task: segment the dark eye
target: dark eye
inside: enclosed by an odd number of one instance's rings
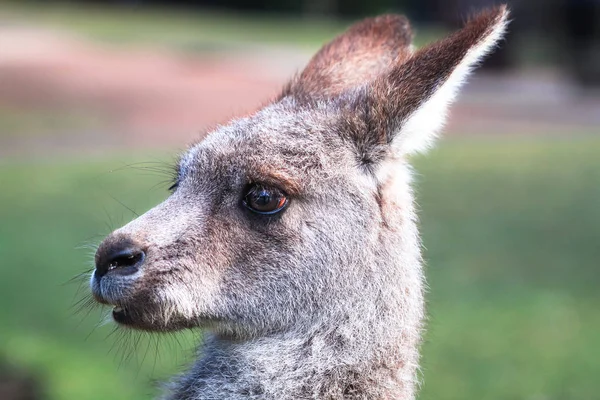
[[[288,202],[286,195],[278,189],[260,185],[254,185],[249,187],[242,203],[250,210],[256,213],[265,215],[274,214],[284,209]]]

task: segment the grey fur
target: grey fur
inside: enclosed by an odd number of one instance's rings
[[[318,80],[310,82],[310,70],[295,80],[277,100],[256,113],[221,126],[185,153],[179,164],[179,185],[173,194],[164,202],[111,235],[98,252],[124,241],[138,244],[147,254],[141,270],[132,276],[92,277],[92,290],[97,300],[127,309],[132,328],[164,332],[189,327],[205,327],[206,335],[194,365],[170,383],[165,399],[414,399],[424,307],[424,282],[407,155],[393,138],[403,136],[402,126],[434,97],[429,79],[437,73],[437,88],[452,80],[452,72],[461,68],[457,63],[471,50],[479,52],[473,63],[489,50],[505,23],[506,12],[503,7],[489,12],[464,28],[470,34],[456,37],[446,54],[435,46],[415,54],[430,63],[408,73],[397,72],[413,52],[404,41],[400,49],[379,38],[393,52],[403,51],[404,56],[389,56],[356,88],[356,71],[349,87],[344,87],[340,71],[361,70],[358,66],[336,61],[327,67],[336,74],[335,90],[326,87],[327,75],[320,69]],[[290,205],[278,215],[257,216],[240,204],[246,187],[254,182],[265,182],[287,192]],[[384,90],[405,89],[410,82],[393,82],[394,77],[414,77],[410,104],[381,98],[382,81],[392,83]],[[409,29],[405,18],[369,19],[353,35],[388,34],[378,24],[399,21],[399,29]],[[351,64],[368,58],[359,51],[370,52],[368,47],[356,49]],[[327,62],[326,54],[319,54],[319,68]],[[327,54],[336,54],[336,46],[330,46]],[[411,37],[391,30],[400,38]],[[379,48],[375,55],[387,52]]]

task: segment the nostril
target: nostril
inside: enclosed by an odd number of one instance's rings
[[[108,265],[107,272],[113,271],[113,270],[126,268],[130,267],[134,267],[142,263],[145,257],[145,253],[143,251],[136,249],[127,249],[113,255],[108,261]]]
[[[120,241],[114,242],[110,241],[100,246],[96,255],[96,268],[95,275],[99,278],[107,274],[124,275],[130,275],[138,271],[145,259],[145,252],[130,241]]]

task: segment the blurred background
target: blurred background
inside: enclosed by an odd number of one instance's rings
[[[94,247],[104,235],[165,198],[173,159],[191,141],[200,139],[210,127],[255,108],[278,91],[282,84],[324,43],[357,19],[385,12],[405,13],[413,22],[419,47],[456,28],[468,13],[492,3],[486,0],[331,0],[79,1],[61,2],[47,1],[0,1],[0,303],[0,399],[148,399],[157,393],[157,382],[180,370],[189,360],[200,332],[167,336],[124,335],[105,322],[106,310],[88,308],[85,272],[91,269]],[[435,150],[414,160],[419,175],[417,185],[430,291],[428,298],[429,320],[423,348],[421,399],[468,399],[587,400],[600,398],[600,68],[600,0],[509,0],[514,15],[507,40],[473,77],[454,106],[445,136]]]

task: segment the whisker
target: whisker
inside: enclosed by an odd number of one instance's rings
[[[85,338],[85,340],[86,342],[89,338],[95,331],[98,327],[102,325],[104,319],[102,316],[97,323],[94,326]]]
[[[82,272],[77,274],[71,278],[61,284],[63,286],[70,284],[79,282],[81,286],[81,281],[84,277],[86,279],[83,281],[87,281],[87,278],[90,274],[95,268],[93,267]],[[80,289],[75,293],[79,292]]]
[[[120,330],[119,326],[116,326],[106,335],[105,340],[107,340],[117,332]]]
[[[111,195],[108,196],[110,197],[119,204],[128,210],[132,213],[137,217],[139,217],[139,214],[130,207],[126,205],[122,202],[113,196]]]
[[[105,224],[108,230],[108,232],[110,232],[114,231],[114,227],[115,225],[112,219],[112,217],[111,215],[106,208],[106,207],[103,206],[104,213],[105,213],[108,220],[108,222],[105,221]]]

